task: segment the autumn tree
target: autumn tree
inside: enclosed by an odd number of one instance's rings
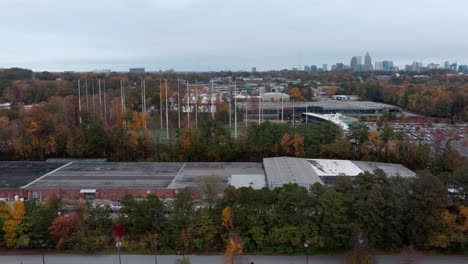
[[[242,254],[243,250],[242,244],[240,242],[238,238],[230,237],[232,238],[229,238],[228,244],[227,244],[224,256],[225,256],[225,260],[224,263],[227,264],[236,264],[237,262],[237,258]]]
[[[57,217],[54,219],[49,228],[49,234],[51,239],[54,243],[57,249],[63,249],[71,245],[69,244],[74,241],[75,235],[79,227],[80,218],[77,212],[72,212]]]
[[[9,205],[5,202],[4,201],[0,201],[0,245],[3,245],[5,242],[5,236],[4,238],[5,233],[4,228],[6,221],[11,218],[11,209]]]
[[[22,222],[24,218],[26,212],[25,209],[24,204],[22,201],[18,200],[13,203],[11,212],[10,216],[3,226],[3,231],[5,232],[5,236],[6,246],[8,247],[12,247],[16,246],[17,241],[19,237],[18,227]]]

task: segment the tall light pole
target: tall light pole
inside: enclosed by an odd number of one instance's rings
[[[78,95],[79,103],[78,101],[79,115],[79,122],[80,124],[82,123],[81,110],[82,112],[81,105],[81,81],[79,78],[78,83]]]
[[[258,119],[258,123],[260,126],[261,122],[261,114],[262,102],[261,100],[262,98],[259,94],[259,104]]]
[[[187,127],[190,128],[190,110],[191,112],[190,105],[190,95],[189,82],[187,79],[187,85],[186,83],[187,91]]]
[[[106,79],[104,79],[103,82],[104,98],[104,118],[106,124],[107,122],[107,111],[106,96]]]
[[[214,83],[215,82],[211,81],[212,83],[210,97],[210,109],[212,117],[213,120],[214,118],[213,102],[213,100],[212,100],[214,89]]]
[[[281,123],[285,122],[284,121],[284,99],[282,95],[281,100]]]
[[[248,96],[246,93],[245,100],[245,109],[246,107],[245,112],[245,125],[247,128],[248,118]]]
[[[162,79],[160,79],[160,125],[162,131],[163,128],[163,114],[162,97]]]
[[[168,121],[169,123],[168,118],[168,97],[167,99],[168,94],[167,89],[168,91],[167,80],[166,78],[165,83],[165,99],[166,115],[166,132],[167,140],[169,140],[169,128]]]
[[[235,138],[236,140],[237,138],[237,91],[236,84],[237,80],[235,80],[234,87],[234,118],[235,134],[234,132]]]
[[[181,108],[180,101],[180,81],[181,80],[177,79],[177,86],[178,102],[178,106],[177,104],[178,112],[178,127],[180,130],[181,126],[180,119],[181,119],[181,115],[180,108]]]
[[[231,81],[229,81],[229,86],[228,84],[229,88],[229,127],[231,130],[232,126],[232,112],[231,107],[232,109],[231,102],[232,93],[231,88]]]

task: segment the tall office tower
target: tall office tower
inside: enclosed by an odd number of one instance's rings
[[[307,65],[304,66],[304,71],[308,72],[311,71],[311,67]]]
[[[323,64],[322,67],[322,71],[328,71],[328,67],[327,64]]]
[[[358,62],[358,58],[355,56],[353,56],[350,62],[350,69],[356,71],[357,71],[359,66]]]
[[[368,51],[365,55],[364,64],[364,70],[369,71],[371,71],[373,68],[371,57]]]
[[[252,67],[252,68],[251,72],[254,73],[256,73],[257,70],[256,67]]]
[[[394,71],[394,68],[393,61],[388,61],[386,60],[382,62],[382,64],[383,70],[388,71]]]
[[[316,72],[317,70],[317,66],[315,65],[311,65],[310,68],[311,71]]]

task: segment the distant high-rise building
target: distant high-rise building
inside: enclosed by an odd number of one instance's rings
[[[382,71],[383,69],[383,62],[375,62],[375,67],[373,68],[377,71]]]
[[[427,66],[428,69],[431,70],[437,69],[439,68],[439,64],[433,63],[429,63]]]
[[[453,71],[457,71],[457,63],[453,63],[451,64],[449,69]]]
[[[422,63],[418,62],[414,62],[410,65],[406,65],[405,68],[405,70],[408,71],[419,72],[424,70],[423,66],[422,68]]]
[[[468,74],[468,65],[459,65],[458,70],[458,72],[463,73],[464,73]]]
[[[306,65],[304,67],[304,71],[308,72],[312,70],[311,69],[310,66]]]
[[[323,64],[322,67],[322,71],[328,71],[328,67],[327,64]]]
[[[383,65],[383,69],[387,71],[391,71],[394,70],[394,66],[393,61],[390,61],[386,60],[382,62]]]
[[[356,71],[358,70],[358,58],[355,56],[353,56],[350,62],[350,69]]]
[[[256,71],[256,67],[252,67],[252,73],[256,73],[257,69]]]
[[[145,68],[130,68],[129,71],[131,73],[145,73]]]
[[[364,64],[364,70],[367,71],[371,71],[373,68],[371,57],[368,51],[365,55]]]
[[[444,69],[450,69],[450,63],[451,62],[448,61],[444,62]]]
[[[336,63],[336,64],[332,66],[332,70],[341,71],[346,69],[346,66],[342,63]]]
[[[311,71],[316,72],[317,70],[317,66],[315,65],[311,65],[310,68]]]

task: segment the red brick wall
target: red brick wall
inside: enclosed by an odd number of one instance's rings
[[[50,196],[54,195],[60,198],[69,199],[78,199],[84,195],[79,193],[81,189],[0,189],[0,198],[8,198],[9,200],[13,200],[15,195],[19,195],[20,198],[31,199],[33,198],[33,192],[37,192],[40,199],[45,199]],[[115,200],[119,200],[123,198],[126,194],[130,194],[135,196],[139,195],[144,197],[148,194],[154,194],[159,197],[174,198],[176,193],[174,189],[104,189],[96,189],[96,199]]]
[[[10,200],[10,201],[14,200],[14,196],[17,195],[21,198],[26,198],[28,197],[24,197],[24,190],[20,189],[0,189],[0,198],[6,198]]]

